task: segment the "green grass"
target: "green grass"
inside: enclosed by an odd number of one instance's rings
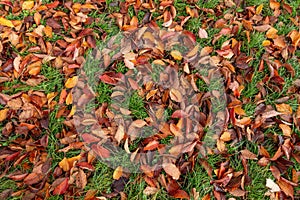
[[[252,180],[251,184],[245,187],[247,188],[244,188],[248,191],[247,195],[247,199],[252,200],[263,199],[267,199],[267,196],[266,198],[265,194],[268,190],[269,189],[265,186],[266,184],[266,179],[270,178],[273,179],[274,179],[272,174],[270,170],[269,171],[269,166],[265,167],[261,167],[258,165],[257,165],[256,161],[249,160],[248,162],[249,170],[249,175]]]
[[[110,95],[111,95],[113,91],[112,90],[112,86],[104,83],[102,82],[101,82],[97,85],[96,90],[97,94],[96,98],[97,102],[101,104],[105,102],[108,103],[112,102],[111,101],[111,97]]]
[[[113,179],[112,181],[113,170],[105,164],[100,162],[97,162],[95,165],[95,171],[94,171],[92,176],[88,178],[88,183],[85,188],[85,191],[90,190],[90,189],[97,190],[97,194],[100,195],[102,191],[107,193],[112,192],[110,188],[110,184],[111,186]]]
[[[129,105],[129,109],[132,113],[133,117],[139,119],[144,119],[149,116],[148,115],[148,114],[145,107],[144,103],[144,99],[136,92],[135,92],[130,96]]]

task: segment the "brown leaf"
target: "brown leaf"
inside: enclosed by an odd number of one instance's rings
[[[28,185],[31,185],[39,183],[44,177],[44,175],[40,173],[31,173],[24,179],[24,183]]]
[[[164,163],[163,166],[164,171],[174,179],[177,180],[179,179],[180,175],[181,174],[179,170],[176,166],[177,165],[175,165],[171,163]]]
[[[172,88],[169,93],[170,95],[170,97],[173,101],[178,102],[182,102],[182,96],[180,92],[181,91],[175,90],[177,89]]]
[[[99,156],[102,158],[109,158],[110,156],[110,151],[103,147],[99,145],[93,144],[91,147],[94,152]]]
[[[241,155],[246,159],[257,160],[257,155],[253,153],[246,149],[242,150],[241,151]]]
[[[82,169],[79,169],[79,171],[76,177],[76,186],[82,189],[84,189],[87,183],[87,177],[86,175]]]
[[[280,178],[277,182],[282,191],[288,196],[292,197],[293,199],[294,195],[294,190],[293,186],[289,184],[281,179]]]
[[[234,196],[239,197],[245,196],[246,192],[245,191],[238,188],[236,189],[228,192]]]
[[[177,191],[171,194],[171,196],[175,197],[173,198],[184,199],[190,199],[189,195],[188,194],[188,193],[183,190],[177,190]]]

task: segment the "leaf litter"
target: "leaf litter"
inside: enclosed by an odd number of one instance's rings
[[[203,166],[211,180],[212,191],[208,191],[202,199],[224,199],[228,194],[246,199],[249,192],[246,188],[252,184],[253,179],[249,175],[249,162],[253,161],[263,168],[269,168],[273,176],[265,179],[266,195],[273,199],[297,199],[299,195],[298,183],[299,179],[300,147],[299,129],[300,123],[299,88],[299,58],[300,35],[299,28],[290,29],[283,33],[280,20],[281,15],[289,15],[289,25],[299,27],[299,9],[284,1],[279,2],[271,0],[266,4],[255,6],[244,6],[241,1],[225,1],[212,8],[206,8],[194,1],[187,1],[183,13],[174,1],[131,1],[107,3],[104,1],[68,2],[54,1],[5,1],[0,1],[1,12],[0,23],[1,36],[0,47],[0,107],[1,136],[0,141],[1,177],[5,177],[17,183],[17,189],[1,191],[1,198],[18,197],[25,199],[46,199],[54,195],[63,195],[74,198],[82,195],[87,199],[120,197],[125,200],[124,188],[130,176],[122,166],[116,166],[113,174],[112,193],[85,190],[94,173],[97,157],[110,158],[112,153],[98,142],[108,133],[95,130],[80,137],[74,125],[76,119],[73,118],[77,108],[74,102],[74,87],[81,83],[76,70],[83,68],[88,50],[95,48],[97,41],[103,41],[109,37],[114,25],[106,28],[100,16],[104,14],[107,20],[113,20],[119,30],[130,32],[145,30],[139,35],[150,44],[155,40],[152,32],[145,32],[149,26],[157,30],[161,24],[170,31],[161,37],[172,38],[172,32],[182,32],[190,38],[191,43],[201,42],[201,57],[209,56],[223,74],[226,94],[226,113],[224,129],[221,134],[214,136],[215,146],[205,149],[203,145],[204,131],[192,140],[172,146],[168,153],[178,156],[181,152],[187,155],[188,160],[183,155],[175,159],[165,159],[160,170],[141,164],[142,176],[147,184],[143,191],[144,195],[154,195],[164,189],[171,197],[184,199],[199,198],[199,188],[186,191],[182,187],[186,173],[192,173],[196,162]],[[162,151],[164,146],[161,141],[170,136],[182,136],[182,121],[190,115],[190,110],[179,109],[172,111],[170,120],[164,125],[159,134],[143,139],[133,154],[129,148],[138,136],[138,130],[147,127],[150,118],[136,119],[129,125],[124,124],[117,127],[106,120],[115,115],[107,109],[108,105],[104,101],[97,109],[99,118],[86,117],[83,122],[87,126],[92,126],[100,122],[109,128],[117,145],[123,145],[127,152],[132,153],[130,161],[135,162],[138,150],[147,152]],[[172,50],[167,58],[161,52],[165,50],[159,47],[157,51],[146,50],[139,54],[128,53],[124,55],[124,64],[129,71],[135,69],[137,65],[145,65],[152,58],[157,65],[182,67],[183,71],[190,79],[205,83],[205,77],[194,76],[187,63],[181,66],[183,60],[193,58],[200,47],[194,44],[195,48],[185,55],[178,49]],[[149,83],[145,88],[144,95],[149,102],[158,102],[171,108],[183,102],[184,94],[176,85],[168,91],[163,91]],[[239,159],[242,170],[235,169],[230,162],[230,147],[246,140],[252,142],[260,149],[256,152],[244,146],[238,153]],[[189,87],[198,92],[200,98],[204,99],[207,107],[203,111],[192,110],[199,115],[202,127],[210,126],[210,104],[202,88],[193,83]],[[99,76],[99,81],[108,85],[114,85],[125,76],[121,73],[112,70]],[[76,104],[83,105],[99,94],[84,88]],[[209,155],[220,155],[224,158],[215,165],[206,162]],[[159,73],[159,78],[163,80],[172,79],[172,68],[166,73]],[[188,25],[198,18],[201,22],[194,32]],[[49,70],[58,71],[62,78],[58,77],[51,78],[47,71]],[[164,114],[158,105],[155,115],[159,120]],[[139,85],[132,79],[127,82],[133,88],[139,90]],[[131,115],[132,111],[121,108],[122,115]],[[119,93],[113,93],[114,97],[125,95],[120,87]],[[247,104],[256,105],[254,110],[246,110]],[[105,56],[104,64],[107,68],[111,59]],[[263,77],[257,81],[257,73],[264,73]],[[267,147],[267,140],[273,143],[272,149]],[[86,148],[85,143],[93,143],[90,150]],[[125,130],[128,126],[131,130],[130,138]],[[109,10],[112,5],[119,9],[113,11]],[[242,11],[236,11],[234,7],[243,7]],[[244,52],[247,44],[251,52]],[[67,154],[78,149],[77,154]],[[141,19],[139,12],[146,13]],[[276,131],[268,132],[273,127]],[[198,160],[199,154],[204,157]],[[258,34],[263,40],[257,39]],[[215,96],[221,95],[214,91]],[[58,153],[64,154],[57,158]],[[293,100],[297,104],[290,104]]]

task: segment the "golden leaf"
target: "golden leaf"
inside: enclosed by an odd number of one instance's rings
[[[10,27],[14,27],[13,23],[9,20],[6,19],[2,17],[0,17],[0,25]]]
[[[256,15],[262,14],[261,13],[263,9],[263,6],[265,5],[261,4],[256,8]]]
[[[71,88],[75,87],[78,81],[78,76],[73,76],[75,77],[70,78],[66,81],[65,86],[67,88]]]
[[[172,50],[174,51],[171,51],[171,56],[176,60],[180,60],[178,61],[182,60],[182,56],[180,52],[176,50]]]
[[[122,166],[118,166],[114,171],[113,175],[113,179],[115,180],[119,180],[121,178],[123,171]]]
[[[4,121],[7,117],[7,114],[9,109],[5,108],[7,109],[0,110],[0,122]]]
[[[32,9],[34,5],[34,1],[24,1],[24,3],[22,5],[22,10],[28,10]]]

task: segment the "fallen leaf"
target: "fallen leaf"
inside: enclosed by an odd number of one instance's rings
[[[176,60],[182,61],[180,60],[182,60],[182,56],[180,52],[176,50],[172,50],[174,51],[171,51],[171,56]]]
[[[120,179],[123,173],[123,169],[122,166],[118,166],[114,171],[113,175],[113,179],[118,180]]]
[[[266,178],[266,187],[270,188],[270,191],[273,192],[280,192],[280,188],[279,187],[273,180],[268,178],[267,180]]]
[[[242,150],[241,149],[241,154],[245,159],[256,160],[257,160],[257,155],[253,153],[246,149]]]
[[[67,88],[71,88],[75,87],[78,81],[78,76],[73,76],[73,77],[68,79],[65,84],[66,89]]]
[[[159,190],[158,188],[148,186],[143,190],[143,194],[147,196],[156,194]]]
[[[14,27],[13,23],[9,20],[6,19],[2,17],[0,17],[0,25],[10,27],[12,27],[10,28]]]
[[[278,37],[277,33],[278,31],[278,30],[272,27],[267,31],[266,36],[268,38],[273,39]]]
[[[178,102],[182,102],[182,96],[180,92],[181,91],[175,90],[177,89],[172,88],[169,93],[170,93],[170,98],[174,101]]]
[[[181,174],[179,170],[176,166],[177,165],[175,165],[171,163],[164,163],[163,166],[164,171],[174,179],[177,180],[179,179],[180,175]]]
[[[22,5],[22,10],[28,10],[32,9],[34,5],[34,1],[24,1]]]
[[[8,114],[9,109],[5,108],[5,109],[0,110],[0,122],[4,121],[7,117],[7,112]]]
[[[264,4],[260,4],[256,9],[256,15],[260,15],[263,9]]]
[[[198,35],[199,37],[203,39],[208,38],[208,35],[205,29],[199,28]]]
[[[284,136],[286,136],[291,137],[292,131],[292,129],[290,128],[291,127],[285,124],[279,124],[279,128],[280,127],[282,131]]]
[[[276,107],[277,111],[283,114],[292,114],[293,111],[292,110],[291,106],[288,104],[283,103],[281,104],[276,104]]]
[[[69,186],[69,178],[65,178],[60,184],[56,186],[53,192],[53,195],[60,195],[64,194],[67,190]]]

